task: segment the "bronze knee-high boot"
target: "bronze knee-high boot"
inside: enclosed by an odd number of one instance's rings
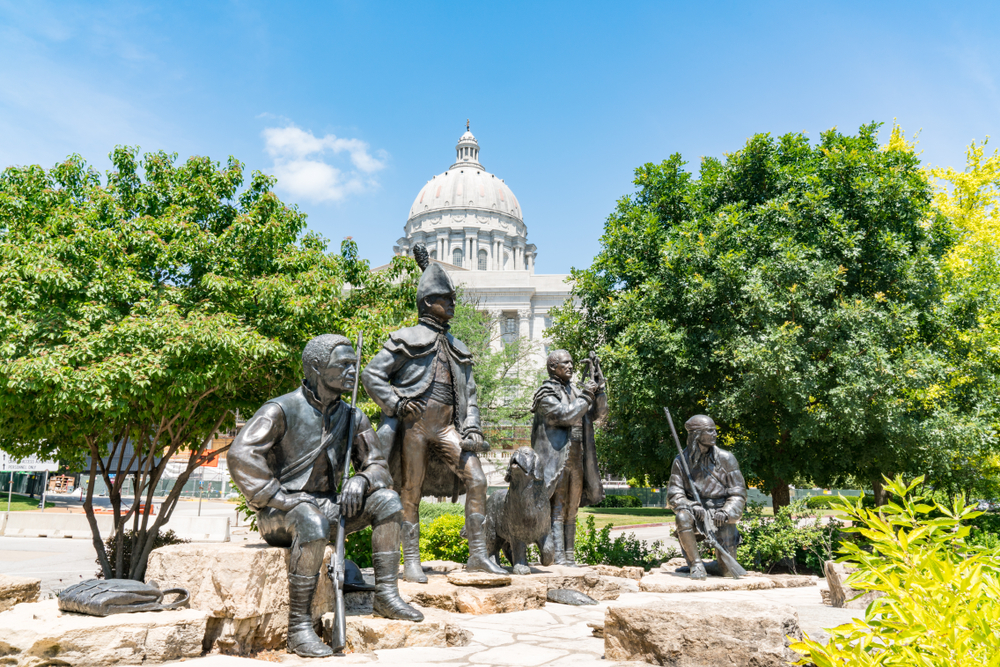
[[[559,565],[565,565],[565,540],[564,521],[557,519],[552,522],[551,534],[554,554],[554,564]]]
[[[419,536],[420,528],[419,523],[413,523],[402,521],[402,550],[404,561],[404,579],[409,582],[418,583],[427,583],[428,580],[422,569],[419,550]]]
[[[575,560],[575,544],[576,524],[575,520],[572,522],[567,522],[564,526],[565,537],[564,538],[564,565],[574,567],[578,566]]]
[[[484,529],[485,516],[477,513],[467,514],[465,525],[470,555],[466,565],[466,571],[481,572],[504,575],[508,574],[506,570],[491,559],[487,553]]]
[[[422,621],[424,617],[422,613],[402,600],[399,595],[397,582],[399,563],[399,551],[390,552],[373,553],[373,563],[376,588],[373,607],[375,613],[385,618],[417,622]]]
[[[690,578],[694,579],[703,580],[707,578],[705,567],[700,555],[695,535],[693,530],[677,530],[677,537],[689,566]]]
[[[287,636],[288,649],[298,655],[304,657],[325,657],[333,655],[333,649],[323,642],[314,629],[311,614],[311,606],[319,575],[306,576],[289,573],[289,612]]]

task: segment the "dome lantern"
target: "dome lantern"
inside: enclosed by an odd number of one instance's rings
[[[479,145],[476,139],[469,129],[469,122],[467,119],[467,130],[460,138],[456,147],[456,162],[451,168],[459,166],[482,167],[478,160],[479,149]]]

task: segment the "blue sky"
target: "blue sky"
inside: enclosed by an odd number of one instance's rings
[[[248,168],[278,174],[280,196],[308,213],[310,226],[336,244],[353,235],[364,257],[379,265],[388,259],[414,198],[425,181],[453,163],[453,147],[470,117],[486,169],[505,179],[522,204],[530,240],[539,247],[538,273],[559,273],[587,265],[598,250],[604,221],[619,197],[630,192],[634,167],[679,152],[696,167],[699,157],[738,149],[755,132],[806,131],[811,138],[834,126],[851,131],[867,121],[900,122],[910,136],[920,129],[920,148],[928,164],[960,166],[968,142],[996,133],[1000,115],[1000,5],[992,3],[646,2],[589,3],[275,2],[60,3],[0,2],[0,165],[35,163],[49,166],[75,152],[103,171],[114,144],[241,160]]]

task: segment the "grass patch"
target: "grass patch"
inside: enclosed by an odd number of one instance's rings
[[[655,523],[674,522],[674,512],[668,509],[652,507],[636,508],[603,508],[585,507],[580,509],[581,518],[585,519],[589,516],[593,516],[596,528],[600,530],[604,525],[621,526]]]
[[[14,495],[11,500],[10,511],[37,511],[39,507],[40,498],[33,499],[23,496]],[[4,493],[0,498],[0,513],[7,511],[7,500]],[[55,507],[54,503],[46,501],[45,508]]]

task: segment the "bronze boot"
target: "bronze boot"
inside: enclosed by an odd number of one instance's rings
[[[397,581],[399,562],[399,552],[394,552],[373,553],[373,562],[375,577],[375,593],[373,607],[374,613],[385,618],[417,622],[422,621],[424,617],[422,613],[402,600],[399,595]]]
[[[306,576],[289,573],[289,612],[287,636],[287,649],[302,657],[325,657],[333,655],[333,649],[322,641],[314,630],[311,613],[311,606],[319,575]]]
[[[466,529],[470,555],[466,565],[466,570],[473,572],[482,572],[503,575],[509,574],[506,570],[491,559],[487,553],[484,531],[485,516],[477,513],[469,514],[466,520]]]
[[[554,552],[554,564],[559,565],[566,565],[564,521],[560,520],[553,520],[552,525],[551,534]]]
[[[422,569],[419,550],[419,538],[420,528],[419,523],[412,523],[403,521],[401,525],[402,531],[402,549],[404,560],[404,579],[409,582],[416,583],[427,583],[428,579]]]
[[[564,565],[570,567],[579,567],[575,560],[575,544],[576,524],[575,521],[564,526],[565,532],[563,557]]]
[[[689,576],[691,579],[704,580],[708,577],[699,552],[697,542],[693,531],[684,530],[682,531],[677,531],[677,538],[681,546],[682,551],[688,563],[689,569]]]

